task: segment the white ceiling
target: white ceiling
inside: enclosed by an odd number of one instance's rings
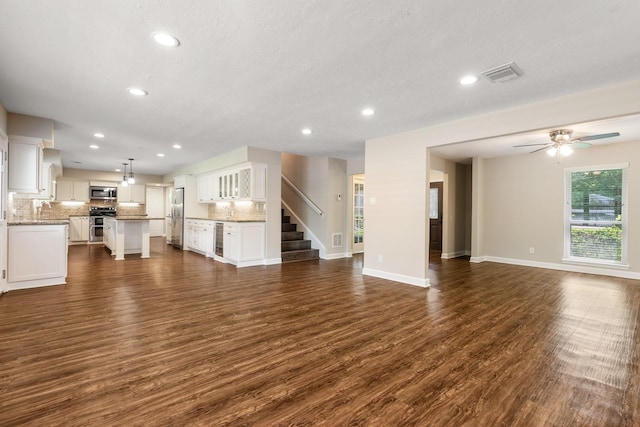
[[[53,119],[56,123],[55,147],[62,150],[64,167],[111,171],[133,156],[136,173],[166,174],[180,167],[246,145],[305,155],[327,155],[347,159],[363,156],[365,140],[638,78],[640,67],[640,3],[636,0],[585,2],[581,0],[496,1],[480,0],[466,2],[407,0],[278,0],[266,1],[216,0],[163,1],[153,0],[0,0],[0,100],[8,111]],[[458,78],[514,60],[525,75],[508,83],[496,84],[483,80],[468,88],[458,85]],[[182,46],[172,49],[155,45],[149,34],[162,29],[179,37]],[[146,98],[133,98],[125,90],[138,85],[150,93]],[[107,134],[97,151],[89,148],[97,131]],[[368,105],[378,112],[365,119],[359,112]],[[309,137],[299,132],[304,126],[314,129]],[[184,147],[178,151],[170,147],[176,141]]]

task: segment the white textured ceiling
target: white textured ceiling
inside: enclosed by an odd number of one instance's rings
[[[0,0],[0,100],[8,111],[53,119],[56,123],[56,148],[62,150],[63,166],[111,171],[132,156],[137,173],[164,174],[180,167],[246,145],[305,155],[328,155],[344,159],[363,156],[365,140],[637,78],[640,67],[640,1],[545,0],[531,1],[315,0],[180,0]],[[511,61],[516,62],[525,75],[508,83],[495,84],[482,80],[472,87],[460,87],[458,78]],[[183,44],[173,50],[154,44],[149,34],[160,29],[176,35]],[[146,98],[132,98],[125,90],[138,85],[150,92]],[[107,134],[98,151],[88,148],[96,131]],[[378,113],[367,119],[359,114],[363,107],[371,105]],[[308,137],[299,132],[305,126],[314,130]],[[184,147],[178,152],[170,147],[176,141]]]

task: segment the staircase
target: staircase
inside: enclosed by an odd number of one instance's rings
[[[284,215],[284,208],[281,211],[282,224],[281,233],[281,255],[283,263],[288,262],[308,260],[319,259],[319,250],[311,248],[311,240],[304,240],[304,233],[297,230],[297,224],[290,223],[290,216]]]

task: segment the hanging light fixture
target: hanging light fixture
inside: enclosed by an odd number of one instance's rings
[[[127,178],[127,174],[126,171],[128,163],[123,163],[124,169],[123,180],[122,178],[121,186],[125,187],[128,186]]]
[[[128,181],[128,184],[135,184],[135,179],[132,168],[132,163],[134,159],[130,158],[129,157],[130,170],[127,181]]]

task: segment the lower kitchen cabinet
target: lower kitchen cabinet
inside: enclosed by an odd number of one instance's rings
[[[237,223],[227,222],[224,225],[224,238],[223,250],[224,258],[230,262],[240,267],[263,264],[265,257],[265,222],[241,222]]]
[[[184,243],[188,249],[202,254],[209,257],[213,257],[214,247],[215,221],[203,220],[187,219],[185,222],[185,236]]]
[[[185,220],[185,236],[184,240],[186,248],[209,257],[213,257],[218,261],[230,263],[240,267],[264,264],[266,250],[265,243],[265,222],[223,222],[222,245],[223,249],[222,256],[215,254],[215,246],[221,244],[215,240],[221,238],[215,234],[216,221],[210,220],[189,219]]]
[[[72,242],[89,241],[89,217],[81,216],[76,217],[72,216],[69,219],[69,241]]]

